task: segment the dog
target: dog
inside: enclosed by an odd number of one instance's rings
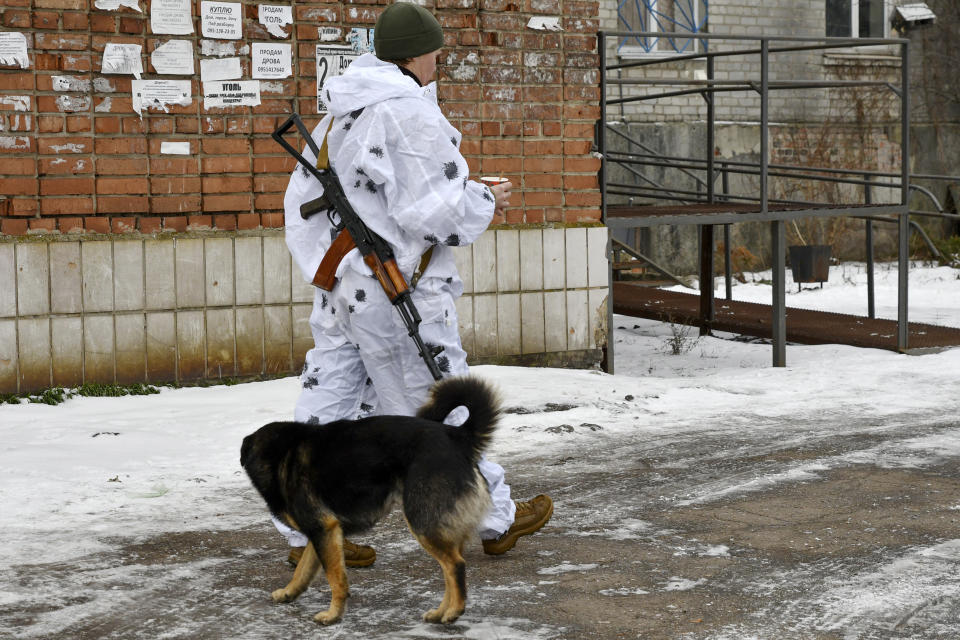
[[[275,602],[292,602],[307,589],[322,564],[331,590],[330,608],[313,617],[318,624],[333,624],[342,618],[348,591],[343,552],[343,537],[369,529],[400,500],[407,524],[417,541],[441,566],[446,588],[440,606],[423,614],[426,622],[452,623],[464,612],[466,597],[466,571],[462,553],[463,545],[475,532],[492,505],[486,483],[476,464],[491,440],[500,415],[500,405],[493,387],[472,376],[444,379],[432,387],[427,401],[415,416],[374,416],[356,420],[339,420],[321,426],[287,421],[267,424],[243,440],[240,463],[274,515],[308,537],[309,542],[289,584],[271,594]],[[443,419],[455,408],[462,405],[469,409],[469,417],[459,428],[442,424]]]

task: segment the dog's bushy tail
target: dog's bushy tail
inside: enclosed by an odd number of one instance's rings
[[[488,446],[498,423],[500,412],[500,403],[497,393],[491,385],[471,375],[444,379],[433,386],[427,401],[417,412],[417,417],[442,422],[455,407],[464,406],[469,410],[469,418],[453,432],[465,440],[471,449],[476,460]]]

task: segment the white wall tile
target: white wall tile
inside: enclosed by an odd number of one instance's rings
[[[258,305],[263,303],[263,268],[262,237],[237,237],[235,246],[236,300],[237,305]]]
[[[306,281],[303,277],[301,270],[291,256],[291,293],[293,302],[313,302],[317,288],[311,283]]]
[[[609,281],[609,264],[606,252],[609,232],[607,227],[592,227],[587,229],[588,286],[593,287],[607,286]]]
[[[264,263],[264,303],[285,303],[291,301],[291,260],[289,252],[282,236],[266,236],[263,241]]]
[[[232,238],[206,238],[204,242],[205,260],[205,281],[206,307],[232,306],[235,300],[234,281],[234,266],[233,243]]]
[[[253,375],[263,372],[263,359],[264,351],[263,347],[264,331],[263,309],[259,307],[252,308],[237,308],[236,313],[236,331],[237,375]]]
[[[498,351],[497,298],[496,294],[486,294],[473,296],[474,322],[474,350],[476,356],[496,356]]]
[[[598,288],[588,290],[589,324],[589,340],[591,348],[596,348],[604,346],[602,343],[598,344],[598,336],[602,342],[606,342],[607,322],[607,310],[606,301],[609,293],[608,289]]]
[[[521,322],[522,352],[526,354],[544,352],[545,342],[544,296],[542,292],[521,294],[520,308]]]
[[[144,258],[143,245],[141,241],[124,240],[115,242],[113,247],[114,259],[114,302],[116,310],[140,310],[145,308],[144,272],[143,262]]]
[[[175,240],[176,296],[176,304],[178,308],[193,307],[203,307],[205,303],[205,277],[203,239],[195,238],[185,238]]]
[[[51,348],[52,382],[55,386],[74,387],[83,383],[83,320],[79,317],[51,318]]]
[[[568,334],[566,316],[566,292],[562,291],[548,291],[544,293],[545,351],[549,353],[565,351],[567,347],[567,338]]]
[[[145,307],[149,309],[163,310],[172,309],[176,306],[176,290],[174,248],[174,242],[170,240],[146,240],[144,244],[144,259],[146,274]]]
[[[0,246],[0,282],[5,283],[0,288],[0,317],[12,317],[16,315],[16,286],[15,249],[16,245],[12,243],[2,243]]]
[[[114,319],[112,315],[88,315],[84,318],[84,334],[83,338],[85,381],[92,382],[112,383],[114,379],[114,365],[115,361],[114,342]]]
[[[177,360],[176,356],[177,346],[176,323],[176,314],[171,312],[146,313],[146,332],[147,380],[154,382],[176,379],[177,369]]]
[[[50,257],[51,291],[51,312],[56,313],[80,313],[82,309],[82,288],[80,246],[78,241],[71,242],[53,242],[49,244]],[[0,300],[4,294],[0,292]]]
[[[234,319],[234,309],[227,309],[207,309],[205,334],[206,338],[206,373],[207,377],[219,378],[235,376],[235,339],[236,331]]]
[[[498,292],[514,292],[520,290],[519,234],[518,230],[496,230],[496,254],[497,288]]]
[[[585,228],[567,228],[566,233],[566,287],[569,289],[587,287],[587,245]]]
[[[565,256],[566,234],[564,229],[543,229],[543,261],[544,289],[548,290],[566,288],[566,261]]]
[[[141,313],[120,314],[115,317],[116,371],[117,382],[123,384],[142,382],[146,379],[146,333],[145,316],[142,312]]]
[[[18,357],[18,345],[16,327],[16,321],[12,319],[1,319],[0,324],[0,393],[16,393],[18,389],[17,371]]]
[[[50,310],[49,289],[49,268],[47,243],[22,243],[17,245],[16,258],[17,279],[16,277],[18,306],[20,315],[39,315],[48,314]]]
[[[472,293],[474,289],[473,256],[473,250],[471,245],[466,247],[461,247],[451,248],[459,275],[463,282],[464,292],[466,294]]]
[[[539,291],[543,289],[544,247],[544,241],[542,229],[528,229],[519,231],[520,267],[520,287],[522,291]]]
[[[112,243],[107,241],[81,242],[81,252],[83,287],[83,307],[85,313],[109,311],[113,310],[113,296],[114,292]]]
[[[265,373],[277,373],[287,371],[291,366],[292,331],[291,312],[289,307],[264,307],[264,335]]]
[[[491,293],[497,291],[496,261],[497,257],[496,240],[496,232],[488,230],[482,234],[478,240],[473,244],[473,290],[477,293]]]
[[[48,318],[38,318],[34,319],[20,319],[18,332],[19,354],[19,375],[21,388],[40,389],[49,388],[51,379],[50,372],[50,327]]]
[[[178,379],[187,380],[201,378],[205,373],[204,313],[200,311],[182,311],[177,313],[176,320],[177,350]]]
[[[299,368],[303,364],[306,352],[314,347],[314,342],[311,329],[309,325],[309,318],[312,311],[312,304],[294,304],[291,311],[292,325],[292,346],[294,367]]]
[[[588,304],[588,290],[568,290],[566,293],[567,325],[568,336],[567,345],[568,350],[582,350],[590,347]]]
[[[464,295],[456,300],[456,310],[458,322],[458,328],[463,349],[467,352],[468,356],[472,354],[474,350],[474,338],[475,330],[473,318],[473,297],[469,295]]]
[[[498,347],[498,355],[513,355],[521,353],[521,333],[520,324],[521,320],[520,309],[520,295],[509,293],[497,295]]]

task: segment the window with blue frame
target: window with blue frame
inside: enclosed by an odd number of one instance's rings
[[[675,34],[677,36],[634,36],[622,37],[618,44],[618,54],[623,55],[651,55],[693,52],[696,46],[696,41],[681,36],[685,34],[700,33],[707,26],[708,0],[618,0],[618,30],[627,30],[637,32],[657,32]]]

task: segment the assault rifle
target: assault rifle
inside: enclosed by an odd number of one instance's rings
[[[419,333],[421,318],[412,300],[410,290],[397,264],[391,247],[383,238],[368,228],[355,211],[345,195],[338,176],[329,162],[321,162],[326,168],[319,168],[306,160],[301,153],[283,137],[294,125],[317,159],[326,154],[326,139],[320,149],[298,114],[292,114],[271,136],[306,170],[324,187],[322,196],[301,205],[301,216],[305,219],[321,211],[326,211],[328,219],[339,233],[325,256],[312,283],[330,292],[336,284],[336,267],[345,254],[356,247],[380,284],[390,301],[399,312],[409,335],[416,345],[434,380],[440,380],[442,376],[434,357],[442,348],[432,351],[426,347]]]

